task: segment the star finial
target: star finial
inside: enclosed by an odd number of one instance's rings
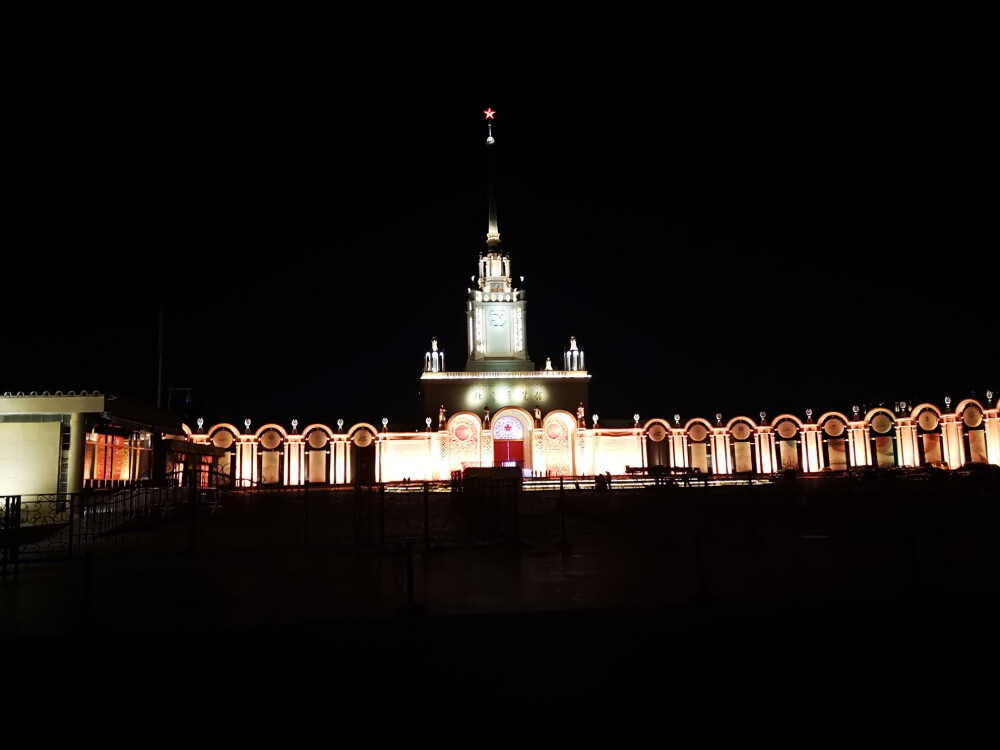
[[[495,111],[490,108],[486,108],[488,109],[483,111],[487,119],[494,119],[494,117]]]

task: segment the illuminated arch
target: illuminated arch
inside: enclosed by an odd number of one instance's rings
[[[481,465],[482,459],[481,437],[482,433],[482,422],[478,416],[468,411],[460,411],[450,416],[447,422],[447,450],[449,470],[453,472],[460,472],[467,468]]]
[[[573,438],[578,434],[577,420],[575,416],[564,410],[554,410],[545,416],[536,437],[535,446],[538,452],[538,458],[535,463],[535,467],[551,476],[569,476],[576,473]]]
[[[851,465],[849,457],[850,420],[845,413],[834,411],[828,411],[819,416],[816,422],[820,430],[820,443],[823,466],[834,471],[847,471]]]

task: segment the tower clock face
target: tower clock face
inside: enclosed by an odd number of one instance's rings
[[[499,327],[504,325],[506,321],[506,312],[501,309],[493,309],[490,314],[490,321],[493,326]]]

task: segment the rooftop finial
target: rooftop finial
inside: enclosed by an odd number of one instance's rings
[[[489,203],[489,217],[487,239],[487,245],[490,252],[498,251],[500,240],[496,212],[494,193],[494,185],[493,150],[489,149],[489,170],[488,181]],[[488,137],[486,141],[488,147],[495,142],[492,133],[492,125],[490,121],[494,119],[495,111],[488,107],[484,112],[488,127]]]
[[[492,145],[494,143],[494,139],[492,136],[491,122],[487,122],[488,128],[488,136],[486,142],[488,145]],[[495,113],[490,107],[483,111],[487,120],[493,120]]]

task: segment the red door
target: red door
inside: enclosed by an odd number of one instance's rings
[[[494,466],[506,466],[523,467],[523,440],[494,440]]]

